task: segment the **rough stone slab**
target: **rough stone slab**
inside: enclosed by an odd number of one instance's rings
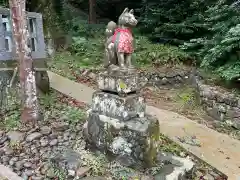
[[[130,71],[122,72],[123,71],[117,72],[112,72],[110,73],[107,71],[100,73],[97,79],[99,89],[108,91],[115,92],[121,94],[127,94],[132,92],[139,91],[141,87],[140,88],[140,83],[138,74]]]
[[[84,135],[89,143],[95,146],[100,149],[109,151],[118,157],[119,160],[125,165],[133,165],[140,160],[146,166],[152,165],[156,161],[158,149],[156,146],[159,139],[159,127],[158,120],[149,115],[143,118],[134,118],[126,122],[119,121],[118,119],[113,119],[103,115],[100,115],[90,111],[87,123],[84,130]]]
[[[92,102],[92,110],[93,112],[97,112],[100,114],[108,116],[112,118],[120,119],[124,121],[131,119],[129,118],[138,117],[144,117],[145,115],[145,109],[146,107],[144,98],[139,95],[140,94],[135,94],[129,95],[125,97],[121,97],[115,94],[107,93],[99,91],[97,91],[93,93]]]
[[[17,173],[12,172],[9,168],[5,166],[0,164],[0,178],[3,177],[8,179],[9,180],[24,180],[16,174]]]
[[[173,155],[169,153],[165,153],[161,152],[158,155],[158,161],[164,164],[161,170],[155,177],[156,180],[186,180],[187,176],[186,178],[187,173],[191,171],[194,167],[194,162],[193,162],[188,158],[183,158],[176,156]]]

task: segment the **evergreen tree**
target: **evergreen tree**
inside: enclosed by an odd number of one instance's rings
[[[220,1],[214,6],[209,8],[206,12],[203,21],[199,22],[203,24],[207,30],[206,34],[200,38],[192,39],[188,42],[184,44],[182,48],[190,52],[197,57],[200,61],[201,67],[214,70],[223,78],[229,80],[233,80],[240,77],[240,56],[239,52],[240,42],[240,14],[239,7],[235,4],[229,5],[222,1]]]
[[[140,27],[144,33],[148,33],[151,38],[156,40],[157,39],[165,39],[169,43],[176,43],[178,44],[183,42],[202,33],[202,29],[199,24],[195,23],[196,19],[201,19],[201,13],[205,11],[207,7],[211,2],[203,0],[194,0],[196,1],[188,0],[179,0],[181,1],[169,0],[168,1],[162,0],[158,1],[152,0],[143,0],[142,4],[141,15],[142,13],[141,21],[141,25]]]

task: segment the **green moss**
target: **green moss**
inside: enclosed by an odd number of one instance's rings
[[[158,146],[160,130],[158,121],[157,119],[153,119],[150,125],[149,130],[149,135],[148,133],[149,138],[146,141],[145,151],[144,158],[146,159],[144,159],[146,167],[153,167],[156,163],[158,151]]]

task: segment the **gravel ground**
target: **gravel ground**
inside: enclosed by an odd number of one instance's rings
[[[84,104],[73,99],[65,96],[59,93],[54,92],[50,95],[41,99],[45,119],[34,128],[16,127],[12,127],[5,130],[3,126],[0,130],[0,163],[1,163],[9,167],[20,176],[34,180],[43,180],[54,179],[65,180],[66,178],[64,174],[52,164],[51,159],[70,150],[74,150],[82,155],[80,169],[83,176],[88,176],[89,178],[93,176],[99,176],[114,180],[124,173],[130,179],[136,177],[136,176],[150,180],[162,170],[158,166],[151,169],[139,171],[119,165],[117,162],[111,161],[104,155],[99,152],[95,152],[85,149],[85,142],[82,135],[82,127],[86,119],[85,112],[88,107]],[[166,138],[165,136],[161,135],[159,144],[162,151],[183,157],[189,157],[197,164],[189,176],[189,180],[198,179],[201,177],[205,177],[209,179],[220,179],[220,174],[213,169],[186,152],[186,151]]]

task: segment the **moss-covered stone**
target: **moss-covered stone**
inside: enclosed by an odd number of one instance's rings
[[[141,118],[136,117],[124,122],[118,119],[114,119],[103,115],[99,115],[98,113],[90,112],[87,127],[87,134],[85,133],[86,138],[88,142],[100,149],[110,152],[115,155],[123,157],[127,161],[131,161],[131,165],[141,162],[145,167],[154,166],[157,156],[158,149],[157,146],[159,134],[159,127],[158,120],[149,115],[145,117]]]
[[[110,72],[107,71],[100,73],[97,80],[99,89],[107,91],[109,91],[121,94],[122,95],[137,91],[139,91],[141,87],[139,77],[137,74],[131,71],[112,71]]]
[[[140,94],[135,94],[129,95],[125,97],[121,97],[115,94],[107,93],[99,91],[97,91],[93,94],[92,103],[92,108],[93,112],[97,112],[100,114],[108,116],[114,118],[120,119],[124,121],[128,120],[137,116],[140,117],[144,117],[146,107],[144,98],[139,95]]]

